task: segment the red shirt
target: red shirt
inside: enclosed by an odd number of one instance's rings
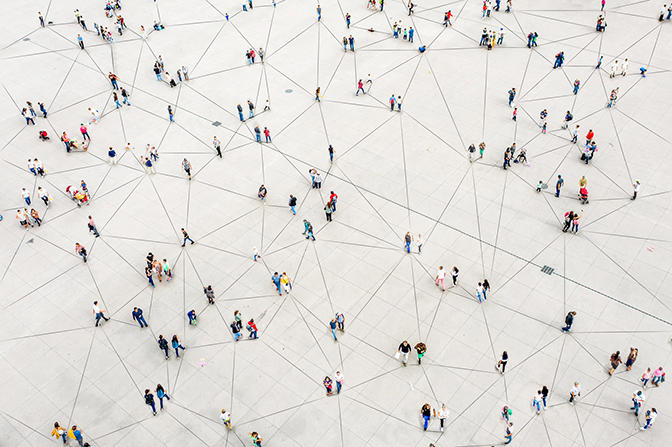
[[[329,199],[332,203],[335,197],[336,199],[338,198],[337,194],[333,193],[335,194],[332,194],[330,195],[330,199]]]
[[[270,136],[270,132],[266,127],[264,130],[264,134],[266,137]]]
[[[594,134],[592,131],[590,132],[586,135],[586,139],[588,140],[592,140],[592,139],[594,135]]]

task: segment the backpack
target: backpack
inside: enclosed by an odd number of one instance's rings
[[[246,328],[248,331],[253,332],[253,329],[251,325],[248,324],[247,323]]]
[[[230,326],[231,327],[233,332],[235,333],[239,332],[239,329],[236,322],[232,322]]]
[[[145,401],[147,405],[150,405],[154,403],[153,395],[149,394],[145,395]]]
[[[164,339],[162,339],[158,341],[158,342],[160,349],[166,349],[168,346],[167,341]]]
[[[173,340],[172,343],[172,347],[174,348],[178,348],[179,344],[180,343],[176,340]]]

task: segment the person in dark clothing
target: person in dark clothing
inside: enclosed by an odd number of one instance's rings
[[[169,359],[169,355],[168,348],[169,350],[169,345],[167,341],[163,336],[164,335],[159,335],[158,344],[160,349],[162,349],[165,353],[165,359],[167,360]]]
[[[145,402],[146,404],[151,406],[152,407],[153,415],[156,416],[156,411],[154,397],[152,393],[151,393],[149,389],[145,389]]]
[[[148,327],[148,326],[143,316],[143,312],[141,308],[134,307],[134,309],[132,313],[133,319],[133,320],[138,322],[140,326],[141,330],[144,327]]]
[[[570,332],[570,330],[574,320],[574,316],[576,315],[576,311],[572,311],[567,314],[565,321],[566,327],[562,328],[563,332]]]

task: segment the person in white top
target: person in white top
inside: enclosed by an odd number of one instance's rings
[[[34,160],[34,165],[37,172],[41,177],[44,177],[46,175],[46,171],[44,170],[44,166],[36,157]]]
[[[540,403],[541,405],[542,399],[542,395],[541,390],[538,390],[533,400],[533,407],[536,406],[537,410],[537,414],[540,414],[541,412]]]
[[[337,394],[340,393],[342,387],[344,382],[344,375],[339,371],[337,371],[334,377],[334,381],[336,382],[337,388]]]
[[[645,400],[645,396],[641,390],[640,390],[633,392],[633,396],[632,401],[633,401],[633,405],[634,406],[629,409],[634,410],[635,414],[635,416],[638,416],[638,413]]]
[[[98,305],[98,301],[94,301],[93,304],[93,314],[94,312],[96,318],[96,322],[95,326],[97,327],[101,318],[108,322],[109,318],[106,318],[103,313],[106,311],[100,309]]]
[[[482,297],[484,289],[482,284],[483,283],[479,282],[476,291],[477,291],[477,295],[480,303],[482,302]]]
[[[611,71],[610,78],[612,78],[616,76],[616,74],[618,67],[618,60],[615,60],[612,65],[611,67]]]
[[[579,383],[575,381],[574,385],[570,391],[570,396],[569,403],[574,406],[574,400],[578,397],[580,396],[580,392],[581,392]]]
[[[416,243],[418,247],[418,254],[421,254],[421,249],[424,242],[424,241],[419,233],[416,242]]]
[[[28,168],[31,173],[36,176],[37,176],[37,173],[35,164],[32,159],[29,159],[28,162]]]
[[[98,110],[89,108],[90,109],[88,109],[92,116],[93,117],[91,123],[92,123],[96,124],[99,119],[99,112]]]
[[[450,412],[446,409],[445,404],[442,403],[441,407],[438,412],[438,416],[440,420],[440,431],[443,432],[444,428],[444,422],[447,417],[448,417],[449,413]]]
[[[24,188],[22,190],[22,196],[27,205],[30,206],[31,204],[31,196],[29,192]]]
[[[633,185],[634,193],[632,198],[631,199],[631,200],[635,200],[640,187],[640,181],[638,180],[637,179]]]
[[[628,60],[627,57],[621,65],[621,73],[624,77],[626,75],[628,67]]]
[[[46,206],[48,207],[51,199],[51,197],[48,192],[41,187],[38,187],[38,192],[40,199],[42,199]]]
[[[440,266],[435,280],[436,285],[439,286],[439,284],[441,284],[442,290],[445,291],[445,287],[444,280],[446,275],[446,271],[443,268],[443,266]]]
[[[646,425],[642,427],[640,427],[640,430],[645,430],[649,428],[653,423],[658,414],[657,415],[657,410],[654,408],[650,408],[646,413],[646,417],[645,415],[646,421]]]

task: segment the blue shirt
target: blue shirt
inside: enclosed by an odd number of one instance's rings
[[[152,167],[152,163],[150,159],[147,159],[146,164],[147,167]]]
[[[141,308],[140,310],[138,307],[137,311],[133,311],[132,313],[134,321],[135,320],[141,317],[142,317],[143,312]]]
[[[114,157],[116,156],[116,152],[113,150],[109,150],[108,152],[108,156],[110,157]]]
[[[414,34],[415,29],[414,31],[414,29],[410,29],[409,31],[409,35],[412,37]]]
[[[77,42],[82,42],[83,40],[84,39],[80,36],[78,36],[77,40],[79,41]]]
[[[73,434],[77,440],[83,439],[81,433],[82,432],[78,429],[73,431]]]
[[[330,326],[333,331],[334,328],[335,330],[337,326],[335,322],[333,321],[331,321],[330,324]]]
[[[280,283],[280,277],[277,275],[273,275],[271,278],[272,282],[273,281],[278,287]]]

